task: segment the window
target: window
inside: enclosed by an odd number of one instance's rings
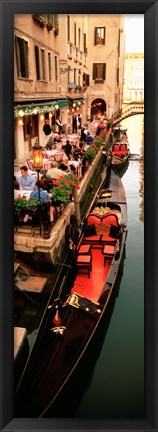
[[[95,27],[94,36],[94,45],[105,45],[105,32],[106,28],[104,27]]]
[[[40,70],[39,55],[39,48],[36,44],[35,46],[35,55],[36,69],[36,74],[37,80],[40,80]]]
[[[76,69],[74,69],[74,81],[76,84]]]
[[[48,52],[48,80],[51,81],[52,77],[52,72],[51,57],[51,53]]]
[[[79,27],[78,32],[78,46],[80,49],[81,37],[81,31]]]
[[[41,76],[42,74],[41,79],[44,80],[45,80],[45,56],[44,49],[41,49],[41,71],[42,73]]]
[[[84,32],[83,36],[84,36],[83,40],[84,46],[83,45],[83,50],[85,54],[87,53],[86,44],[86,35]]]
[[[76,48],[76,23],[74,23],[74,45]]]
[[[55,63],[55,80],[57,83],[58,75],[58,69],[57,60],[57,56],[54,57]]]
[[[104,81],[106,78],[106,64],[104,63],[94,63],[93,66],[93,80],[100,82]]]
[[[67,41],[70,41],[70,17],[71,16],[67,15]]]
[[[17,63],[17,73],[18,77],[27,78],[29,77],[28,64],[28,42],[25,40],[19,37],[15,36],[16,57]]]
[[[117,66],[117,85],[119,85],[119,68]]]

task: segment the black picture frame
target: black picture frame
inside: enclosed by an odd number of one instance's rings
[[[77,2],[69,1],[54,2],[48,0],[44,2],[40,0],[27,1],[1,0],[0,45],[2,63],[0,68],[1,78],[1,95],[0,99],[1,111],[1,121],[0,170],[1,206],[0,217],[1,231],[0,240],[1,244],[0,251],[1,274],[0,279],[0,317],[1,321],[0,330],[0,384],[0,411],[0,427],[2,431],[32,431],[37,430],[44,431],[48,430],[55,431],[75,430],[80,431],[116,430],[135,431],[158,431],[158,413],[156,409],[158,402],[157,398],[158,390],[158,370],[157,357],[158,351],[156,337],[157,328],[156,311],[158,317],[157,286],[157,269],[156,265],[157,253],[157,231],[156,227],[157,217],[157,170],[158,154],[156,146],[158,113],[157,104],[158,88],[157,83],[158,61],[158,45],[156,29],[158,25],[158,1],[144,0],[130,2],[125,0],[112,0],[95,2],[91,0]],[[129,420],[123,419],[118,421],[70,419],[18,419],[13,416],[13,288],[13,243],[14,239],[13,220],[13,190],[11,186],[13,181],[13,156],[14,138],[13,129],[14,71],[14,52],[13,48],[14,14],[51,12],[53,3],[53,12],[60,13],[121,13],[144,14],[145,26],[145,152],[145,272],[145,409],[145,415],[143,419],[133,419]]]

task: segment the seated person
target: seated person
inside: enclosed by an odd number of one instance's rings
[[[29,174],[27,166],[26,167],[25,165],[20,168],[21,172],[21,176],[19,178],[19,183],[20,189],[33,190],[35,185],[36,180],[35,176]]]
[[[50,197],[48,193],[46,192],[48,191],[43,190],[41,186],[41,182],[40,180],[38,181],[37,179],[34,190],[31,192],[30,197],[31,198],[35,198],[41,202],[47,201],[50,200]]]
[[[51,163],[51,167],[46,173],[46,177],[48,180],[49,181],[54,180],[52,179],[57,179],[61,176],[65,175],[67,173],[64,173],[60,168],[59,170],[58,165],[56,161],[52,161]]]
[[[70,159],[70,155],[72,150],[72,147],[70,143],[69,144],[69,140],[67,140],[66,143],[67,144],[62,146],[62,147],[64,151],[68,158],[69,159]]]
[[[66,157],[64,157],[60,165],[60,169],[65,172],[66,172],[66,173],[70,171],[70,170],[68,162],[68,158]]]
[[[70,166],[70,173],[74,175],[76,174],[76,169],[74,165],[72,163]]]
[[[94,138],[94,137],[90,135],[90,132],[88,132],[86,138],[86,144],[91,144],[93,142]]]
[[[47,191],[42,189],[41,185],[41,181],[39,180],[37,180],[35,185],[35,189],[31,192],[30,197],[30,198],[34,198],[40,201],[41,202],[49,201],[50,203],[49,209],[48,210],[48,214],[45,214],[46,217],[49,216],[49,219],[51,223],[53,222],[54,218],[54,209],[52,205],[51,204],[51,200],[52,194],[47,193]],[[44,211],[44,207],[42,206],[43,207],[43,211]],[[40,194],[39,192],[40,190]]]

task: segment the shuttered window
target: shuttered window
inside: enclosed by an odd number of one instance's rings
[[[84,53],[87,53],[86,44],[86,33],[83,34],[84,38],[83,37],[84,48],[83,46]]]
[[[36,44],[35,46],[35,56],[36,70],[36,74],[37,80],[40,80],[40,70],[39,55],[39,48]]]
[[[94,63],[93,66],[93,80],[105,80],[106,78],[106,64],[104,63]]]
[[[76,48],[76,23],[74,23],[74,45]]]
[[[55,82],[57,82],[58,78],[58,69],[57,56],[54,57],[55,65]]]
[[[51,57],[51,53],[48,52],[48,78],[50,82],[52,78],[52,68]]]
[[[105,40],[106,28],[104,27],[95,27],[94,32],[94,45],[105,45]]]
[[[45,54],[44,49],[41,49],[41,70],[42,74],[41,79],[44,80],[45,80]]]
[[[17,74],[19,77],[28,78],[29,78],[28,63],[28,42],[25,40],[19,37],[15,36],[15,45],[16,51],[17,69]]]
[[[71,16],[67,15],[67,40],[69,43],[70,39],[70,17]]]

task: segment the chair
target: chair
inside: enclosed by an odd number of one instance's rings
[[[106,260],[112,259],[113,255],[115,251],[115,247],[113,245],[109,245],[105,244],[103,247],[102,254],[103,252],[104,258],[104,265],[105,267]]]
[[[86,254],[84,255],[78,255],[77,258],[76,262],[77,270],[79,270],[80,269],[83,273],[83,270],[87,270],[88,272],[88,278],[90,278],[90,271],[92,268],[92,256],[90,254]]]
[[[111,227],[111,225],[113,225],[117,227],[119,226],[118,219],[117,215],[115,213],[111,213],[106,215],[102,218],[102,223],[107,225],[107,226]],[[106,244],[113,245],[113,247],[116,243],[116,238],[111,236],[110,237],[110,233],[101,236],[101,244]]]

